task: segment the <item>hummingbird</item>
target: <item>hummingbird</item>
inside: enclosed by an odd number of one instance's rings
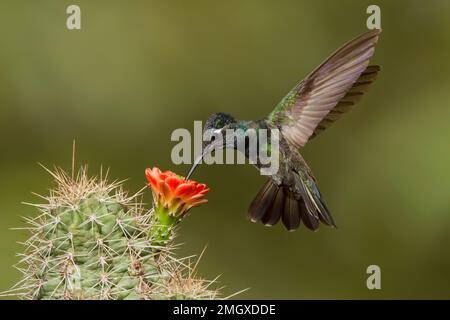
[[[312,171],[299,152],[305,144],[327,128],[353,107],[375,80],[380,70],[379,65],[369,65],[369,60],[372,56],[381,30],[373,29],[344,44],[294,87],[278,104],[266,118],[255,121],[244,121],[222,112],[211,115],[207,120],[203,130],[212,130],[224,135],[227,129],[256,129],[279,130],[279,170],[268,178],[249,206],[248,215],[252,222],[260,221],[267,226],[275,225],[280,219],[289,232],[298,229],[301,223],[310,230],[318,230],[320,223],[333,227],[337,227],[323,199]],[[237,144],[228,142],[224,139],[213,139],[203,142],[203,151],[194,162],[186,178],[188,180],[203,157],[213,150],[228,148],[237,149]],[[258,148],[271,149],[270,140],[264,145],[258,144]],[[257,162],[255,166],[261,169],[261,164]]]

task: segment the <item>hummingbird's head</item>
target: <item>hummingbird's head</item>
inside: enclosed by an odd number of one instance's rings
[[[204,140],[202,144],[202,152],[195,160],[189,172],[186,177],[186,179],[190,179],[189,178],[203,158],[205,156],[214,150],[222,149],[227,147],[224,139],[216,139],[217,135],[221,135],[223,137],[225,130],[223,129],[228,129],[232,128],[237,122],[234,117],[228,114],[222,113],[215,113],[210,116],[207,120],[203,129],[203,133],[209,132],[211,134],[211,139],[206,141]]]
[[[202,145],[205,155],[213,149],[213,147],[220,148],[224,147],[226,145],[220,146],[220,141],[217,140],[218,136],[222,136],[224,139],[224,134],[226,129],[234,129],[236,122],[235,118],[228,114],[222,113],[213,113],[207,120],[204,127],[203,132],[204,136],[211,136],[211,139],[204,140]]]
[[[207,120],[204,127],[204,133],[206,130],[213,129],[217,129],[215,130],[221,129],[231,124],[235,124],[236,122],[235,118],[228,114],[222,113],[215,113],[210,116]]]

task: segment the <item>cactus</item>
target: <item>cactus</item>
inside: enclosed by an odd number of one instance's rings
[[[21,259],[16,267],[23,273],[23,279],[7,293],[26,299],[213,299],[219,297],[219,291],[208,288],[212,282],[194,277],[190,263],[176,258],[173,253],[173,240],[176,228],[180,220],[180,205],[174,211],[165,203],[148,210],[139,200],[141,193],[130,197],[123,190],[120,182],[108,183],[104,176],[88,178],[87,167],[82,167],[76,175],[69,175],[60,169],[48,170],[55,179],[56,186],[45,199],[45,204],[34,205],[39,211],[39,216],[26,219],[31,236],[25,243],[25,252],[19,255]],[[182,211],[183,215],[193,206],[205,202],[203,196],[208,190],[202,184],[204,191],[201,196],[196,195],[197,202],[192,203]],[[153,190],[155,199],[162,197]],[[175,187],[186,182],[180,179]],[[177,204],[183,203],[184,199],[179,198]],[[165,174],[154,168],[156,174]],[[201,184],[192,182],[195,187]]]

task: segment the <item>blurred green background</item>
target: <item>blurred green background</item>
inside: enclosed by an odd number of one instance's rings
[[[198,253],[208,246],[199,268],[200,275],[211,278],[219,274],[226,295],[250,287],[240,298],[306,299],[311,298],[450,298],[450,172],[450,1],[357,1],[110,1],[3,1],[0,6],[0,290],[5,290],[18,280],[19,273],[11,267],[17,260],[14,254],[22,249],[15,241],[25,240],[27,233],[8,229],[23,226],[20,216],[34,215],[34,210],[20,202],[40,202],[31,192],[46,194],[52,183],[51,178],[37,163],[70,168],[72,139],[77,140],[77,164],[88,163],[92,174],[98,173],[101,165],[109,167],[112,179],[129,178],[125,187],[136,192],[145,183],[144,168],[155,166],[185,174],[189,165],[176,166],[171,163],[171,132],[180,126],[192,130],[194,120],[204,120],[213,112],[224,111],[243,119],[263,118],[289,89],[340,45],[366,30],[367,6],[375,3],[380,5],[383,31],[372,63],[383,65],[382,72],[372,89],[355,109],[305,148],[302,153],[314,171],[326,201],[338,225],[337,231],[322,226],[316,234],[303,228],[293,233],[286,232],[280,225],[270,228],[245,220],[247,207],[265,179],[249,165],[202,166],[194,177],[210,186],[209,203],[192,211],[192,215],[183,222],[179,241],[184,243],[179,255]],[[71,4],[81,5],[82,29],[74,32],[66,29],[66,7]],[[380,265],[382,273],[382,290],[366,289],[366,267],[372,264]]]

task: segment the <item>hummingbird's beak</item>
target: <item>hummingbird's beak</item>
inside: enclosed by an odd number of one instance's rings
[[[195,159],[195,160],[193,164],[185,178],[187,181],[194,172],[197,167],[200,163],[204,155],[202,154]]]
[[[202,152],[195,160],[191,168],[185,178],[185,180],[188,180],[192,175],[197,167],[205,156],[209,154],[211,151],[215,150],[219,150],[224,148],[224,145],[222,141],[218,140],[214,140],[214,141],[210,143],[204,147]]]

